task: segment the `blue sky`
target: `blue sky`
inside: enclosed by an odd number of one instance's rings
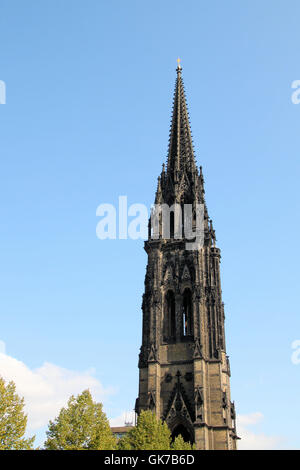
[[[244,416],[261,415],[252,432],[259,438],[274,438],[273,447],[300,448],[298,425],[300,418],[299,401],[300,365],[293,364],[291,343],[300,338],[299,301],[299,142],[300,106],[291,102],[291,83],[299,78],[300,6],[298,1],[186,1],[117,1],[2,1],[0,20],[0,79],[6,83],[6,105],[0,105],[0,147],[1,163],[0,206],[0,309],[1,319],[0,338],[6,345],[6,355],[25,364],[28,371],[39,371],[44,363],[54,364],[61,371],[87,371],[110,392],[103,395],[106,413],[114,419],[133,407],[138,391],[137,357],[141,341],[141,307],[146,260],[142,240],[99,240],[96,236],[96,207],[103,202],[117,204],[119,195],[127,195],[129,204],[137,202],[149,205],[153,202],[157,176],[166,157],[177,56],[181,57],[197,162],[203,166],[207,203],[222,253],[222,284],[226,313],[226,337],[232,372],[232,394],[238,413]]]

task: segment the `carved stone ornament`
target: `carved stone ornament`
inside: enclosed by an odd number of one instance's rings
[[[185,265],[183,270],[182,277],[182,281],[190,281],[191,279],[190,271],[189,270],[187,266],[188,265]]]
[[[196,338],[194,345],[194,350],[193,357],[194,359],[198,359],[203,357],[202,350],[202,345],[200,343],[200,339],[198,338]]]
[[[148,357],[148,362],[156,362],[157,360],[157,354],[156,349],[153,343],[152,343],[150,347],[150,351]]]
[[[179,371],[176,373],[177,382],[175,385],[171,394],[166,413],[164,418],[168,421],[172,419],[176,416],[182,416],[192,423],[194,418],[192,408],[183,386],[180,380],[181,375]]]
[[[199,386],[195,388],[194,393],[195,413],[196,418],[196,422],[203,422],[204,415],[203,417],[204,410],[203,407],[204,402],[203,391],[201,387]]]
[[[164,277],[164,283],[167,284],[171,284],[173,281],[174,280],[173,271],[172,267],[169,265],[166,270]]]
[[[156,392],[152,390],[148,393],[148,406],[150,410],[154,410],[156,405]]]

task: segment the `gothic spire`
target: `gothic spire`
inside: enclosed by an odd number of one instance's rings
[[[171,208],[174,203],[181,204],[193,204],[193,218],[196,213],[196,204],[204,204],[204,230],[206,234],[207,244],[211,238],[209,236],[209,218],[205,200],[204,179],[201,166],[198,170],[196,165],[188,112],[182,77],[182,68],[178,59],[177,73],[173,103],[172,118],[170,131],[167,166],[163,165],[161,173],[158,179],[157,189],[155,197],[155,204],[168,204]]]
[[[196,168],[189,118],[182,77],[182,69],[179,58],[178,60],[177,73],[174,96],[172,118],[169,141],[169,145],[167,163],[167,173],[168,177],[171,177],[173,183],[178,181],[183,172],[189,175],[194,173]]]

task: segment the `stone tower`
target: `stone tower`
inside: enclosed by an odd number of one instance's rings
[[[202,205],[204,215],[202,224],[203,244],[195,250],[187,250],[185,238],[177,238],[174,233],[174,215],[172,229],[172,212],[169,238],[164,237],[160,225],[158,237],[152,238],[153,228],[149,220],[149,236],[145,244],[148,259],[142,307],[143,317],[142,343],[139,359],[139,395],[136,401],[136,413],[150,408],[159,417],[166,421],[174,437],[180,434],[187,440],[195,443],[197,449],[236,449],[235,408],[230,396],[230,368],[225,346],[224,321],[224,310],[220,279],[220,249],[216,247],[215,233],[206,208],[203,173],[196,165],[182,77],[182,68],[178,64],[167,163],[163,168],[158,180],[155,204],[181,205],[190,204],[192,208],[193,227],[195,223],[196,204]]]

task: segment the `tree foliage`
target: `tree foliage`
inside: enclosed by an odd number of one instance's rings
[[[58,416],[54,421],[50,421],[47,433],[47,439],[45,443],[45,449],[50,450],[112,450],[116,448],[116,441],[111,431],[108,420],[102,409],[102,404],[94,402],[88,389],[76,397],[71,396],[69,400],[66,408],[62,408]]]
[[[193,450],[195,449],[195,445],[193,445],[189,442],[184,441],[183,437],[180,435],[175,438],[173,443],[171,443],[171,450]]]
[[[137,421],[137,425],[133,428],[124,436],[118,441],[118,450],[190,450],[193,448],[190,443],[185,442],[181,436],[178,436],[172,444],[171,434],[167,424],[160,419],[157,419],[156,415],[149,410],[147,411],[142,411],[139,416]]]
[[[137,426],[131,429],[119,442],[119,449],[150,450],[169,450],[170,446],[170,431],[166,423],[162,423],[151,411],[142,411],[139,416],[137,422]]]
[[[27,421],[27,417],[24,413],[24,399],[19,397],[16,392],[16,388],[14,382],[9,382],[6,386],[4,379],[0,377],[0,450],[28,450],[32,448],[35,437],[25,439],[24,436],[26,429]]]

